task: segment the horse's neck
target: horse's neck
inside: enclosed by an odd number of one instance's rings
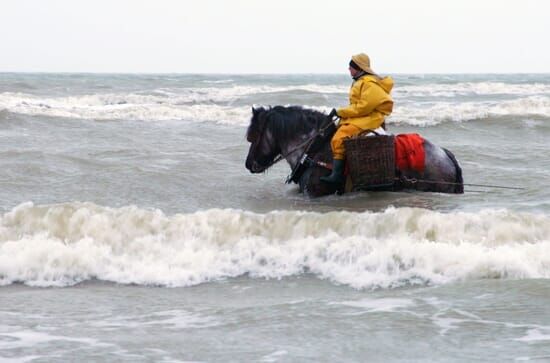
[[[297,135],[292,135],[295,137],[290,137],[286,140],[281,140],[280,146],[282,153],[286,160],[289,164],[292,169],[299,163],[300,159],[303,155],[308,145],[308,141],[312,139],[315,134],[315,130],[312,129],[303,134]]]

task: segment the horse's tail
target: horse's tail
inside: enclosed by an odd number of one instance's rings
[[[444,151],[454,164],[456,172],[454,193],[460,194],[464,193],[462,170],[457,160],[452,152],[444,148],[443,149]]]

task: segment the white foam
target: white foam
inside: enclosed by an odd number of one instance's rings
[[[196,122],[214,122],[218,123],[244,126],[248,125],[251,115],[250,106],[233,106],[214,103],[214,100],[206,100],[204,95],[191,94],[184,96],[178,95],[170,96],[127,94],[105,94],[50,98],[18,93],[1,93],[0,98],[0,110],[4,109],[10,112],[28,115],[37,115],[77,119],[112,120],[163,121],[182,120]],[[325,112],[329,111],[331,107],[306,107]],[[201,99],[202,103],[198,103],[194,98]]]
[[[392,312],[402,308],[410,307],[415,305],[414,301],[410,299],[394,298],[381,298],[377,299],[364,299],[353,301],[345,301],[338,304],[352,307],[359,308],[366,310],[369,312]]]
[[[235,107],[210,104],[189,104],[181,103],[176,100],[168,100],[158,96],[120,95],[96,95],[75,97],[53,98],[41,98],[33,96],[18,94],[4,94],[0,95],[0,107],[14,113],[78,119],[113,120],[163,121],[176,120],[183,120],[199,122],[216,122],[224,124],[231,124],[246,125],[250,118],[250,107]]]
[[[18,355],[17,358],[12,358],[2,357],[2,363],[23,363],[35,361],[44,357],[37,355],[28,355],[26,356]]]
[[[259,362],[276,362],[278,361],[283,357],[287,355],[288,355],[288,351],[284,350],[277,350],[273,352],[260,358]]]
[[[17,92],[6,92],[0,93],[0,104],[12,105],[14,103],[29,102],[41,104],[47,106],[73,105],[92,106],[99,106],[129,104],[171,104],[175,105],[192,104],[230,103],[247,96],[263,94],[270,94],[294,92],[298,91],[325,94],[333,93],[346,95],[349,90],[349,86],[326,85],[306,84],[293,86],[270,86],[266,85],[250,86],[214,87],[180,88],[162,88],[156,89],[149,94],[131,93],[104,93],[85,95],[58,97],[41,97],[30,94]]]
[[[434,324],[440,328],[439,334],[441,335],[445,335],[448,331],[453,329],[457,329],[458,327],[457,325],[468,322],[468,320],[456,318],[448,318],[440,317],[436,315],[436,316],[432,317],[432,320]]]
[[[205,80],[201,81],[204,83],[211,84],[221,84],[234,82],[234,80],[232,79],[225,79],[223,80]]]
[[[220,325],[215,319],[209,316],[203,316],[197,313],[181,310],[171,310],[169,311],[163,311],[142,315],[133,315],[127,316],[121,315],[101,320],[97,320],[90,323],[93,327],[98,327],[103,329],[116,330],[121,327],[139,329],[148,326],[161,326],[165,329],[174,329],[178,330],[194,328],[193,329],[214,327]]]
[[[323,214],[308,212],[279,211],[263,214],[234,210],[207,210],[194,213],[168,216],[157,210],[145,210],[134,207],[108,208],[88,203],[73,203],[49,206],[36,206],[26,203],[3,215],[0,220],[0,285],[19,281],[33,286],[64,286],[90,279],[129,283],[169,286],[188,286],[219,279],[244,275],[263,278],[280,278],[308,272],[324,279],[358,288],[401,286],[411,284],[442,284],[460,280],[487,278],[550,278],[550,216],[489,209],[476,213],[445,213],[409,208],[389,209],[380,213],[361,213],[335,212]]]
[[[421,97],[446,97],[469,96],[506,95],[524,96],[539,95],[550,95],[550,84],[534,83],[516,84],[500,82],[462,82],[458,83],[439,83],[415,85],[409,85],[401,87],[397,84],[393,92],[398,97],[412,96]]]
[[[0,339],[0,350],[35,347],[42,344],[49,344],[56,341],[65,341],[84,344],[99,347],[104,347],[111,346],[111,344],[101,342],[95,339],[87,338],[78,338],[63,336],[49,334],[43,331],[21,330],[22,331],[0,333],[0,337],[8,338],[10,340]]]
[[[234,125],[246,126],[250,118],[250,105],[255,104],[255,96],[262,95],[273,98],[273,104],[299,101],[299,94],[285,99],[289,92],[308,92],[317,93],[326,98],[330,93],[338,95],[345,101],[349,86],[305,84],[292,86],[267,86],[269,85],[192,88],[163,88],[154,90],[150,94],[130,93],[105,93],[59,97],[38,96],[26,93],[5,92],[0,94],[0,108],[14,113],[80,119],[157,121],[178,120],[201,122],[215,122]],[[394,112],[388,121],[423,126],[436,125],[443,122],[459,122],[482,119],[489,117],[514,116],[537,116],[550,117],[550,85],[539,84],[519,85],[500,83],[480,83],[436,84],[396,87],[394,92],[395,104]],[[517,98],[504,100],[457,102],[453,100],[441,99],[441,93],[453,96],[472,93],[481,94],[499,94],[504,92]],[[410,96],[422,96],[437,97],[429,102],[411,102],[406,98]],[[328,104],[312,108],[326,112],[336,105]]]
[[[549,341],[550,339],[550,332],[546,333],[543,332],[539,329],[530,329],[525,336],[515,339],[517,341],[528,342]]]
[[[415,105],[402,105],[396,104],[394,111],[387,122],[399,122],[419,126],[431,126],[446,122],[460,122],[484,119],[491,117],[513,116],[524,117],[537,116],[550,117],[550,97],[533,96],[531,97],[497,102],[493,101],[481,102],[464,102],[460,103],[452,102],[437,102],[426,105],[421,104]]]

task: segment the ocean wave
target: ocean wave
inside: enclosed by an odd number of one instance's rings
[[[550,95],[550,84],[538,83],[517,84],[500,82],[463,82],[461,83],[436,83],[416,85],[409,85],[401,87],[397,85],[394,90],[394,94],[399,97],[411,96],[422,97],[445,97],[468,96],[510,95],[517,96],[546,95]]]
[[[114,93],[61,97],[44,97],[21,93],[0,93],[0,109],[19,114],[79,119],[112,120],[160,121],[179,120],[202,122],[214,122],[246,126],[249,121],[251,114],[250,109],[253,104],[238,106],[230,104],[217,103],[215,94],[210,94],[206,91],[179,95],[163,89],[159,89],[146,95],[131,93],[112,94]],[[330,110],[330,107],[314,107],[319,110]]]
[[[177,94],[165,89],[157,89],[148,94],[126,93],[114,93],[61,97],[43,97],[22,93],[12,93],[6,92],[0,94],[0,110],[21,114],[80,119],[113,120],[161,121],[181,120],[195,122],[214,122],[242,126],[247,126],[251,115],[250,108],[253,103],[220,103],[218,98],[222,98],[223,89],[219,89],[211,94],[206,90],[198,91],[194,90],[186,94]],[[530,96],[508,100],[476,101],[463,102],[447,101],[416,102],[396,100],[393,114],[388,118],[388,123],[394,122],[422,126],[431,126],[446,122],[460,122],[484,119],[491,117],[504,117],[509,116],[528,117],[537,116],[550,118],[550,97],[542,96]],[[302,105],[327,113],[334,105]],[[283,100],[284,98],[274,96],[274,100]],[[294,100],[300,96],[292,95]]]
[[[73,97],[47,98],[18,94],[9,94],[5,93],[0,96],[0,108],[13,113],[35,116],[35,115],[78,119],[112,120],[159,121],[182,120],[201,122],[215,122],[223,124],[229,124],[246,125],[250,118],[250,107],[235,107],[211,104],[187,104],[163,96],[127,94],[118,95],[114,94],[74,96]]]
[[[73,203],[41,206],[25,203],[0,216],[0,284],[22,283],[33,286],[69,286],[86,280],[95,279],[119,283],[167,286],[190,286],[211,281],[245,275],[255,278],[280,278],[308,273],[323,279],[357,288],[394,287],[415,284],[443,284],[461,280],[492,278],[550,278],[550,216],[499,210],[486,210],[475,213],[456,212],[446,213],[410,208],[391,208],[378,213],[276,211],[264,214],[238,210],[206,210],[188,214],[166,215],[158,210],[146,210],[135,207],[110,208],[88,203]]]
[[[235,81],[232,79],[223,79],[221,80],[203,80],[202,83],[211,84],[220,84],[231,83]]]
[[[533,96],[531,97],[495,102],[496,101],[478,102],[434,102],[427,104],[417,104],[396,106],[393,113],[388,120],[389,123],[393,122],[421,126],[432,126],[447,122],[459,122],[472,121],[490,118],[496,118],[509,116],[526,117],[538,116],[545,117],[550,117],[550,97]]]
[[[207,102],[214,103],[234,103],[235,101],[257,95],[275,95],[295,92],[314,93],[323,95],[330,94],[336,94],[347,95],[350,86],[306,84],[301,85],[274,86],[266,85],[236,85],[229,87],[208,87],[186,88],[169,88],[163,89],[166,95],[171,97],[172,101],[176,101],[182,103],[203,103]]]

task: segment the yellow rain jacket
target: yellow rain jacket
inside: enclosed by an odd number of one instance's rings
[[[338,109],[337,114],[341,119],[336,132],[331,141],[331,145],[334,159],[344,160],[345,156],[345,148],[343,140],[347,137],[350,137],[366,129],[376,129],[382,125],[386,116],[392,112],[393,106],[393,100],[389,94],[392,88],[394,83],[391,77],[386,77],[381,79],[372,75],[365,75],[354,82],[350,90],[350,106]]]
[[[351,87],[349,96],[350,104],[348,107],[341,108],[337,110],[337,114],[341,119],[339,125],[353,124],[362,130],[367,129],[375,129],[381,126],[386,116],[392,113],[393,105],[393,101],[390,95],[391,90],[394,84],[392,77],[386,77],[381,79],[375,76],[368,74],[355,81]]]

